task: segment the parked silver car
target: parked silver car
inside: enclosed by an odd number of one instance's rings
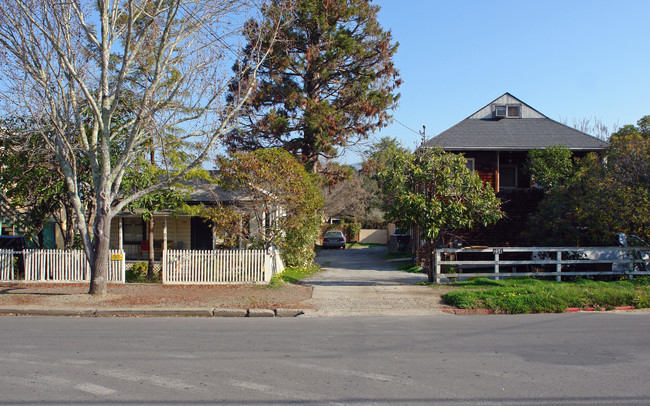
[[[326,232],[323,238],[323,245],[322,243],[323,248],[331,247],[346,248],[346,240],[345,235],[340,231],[336,230],[332,230]]]

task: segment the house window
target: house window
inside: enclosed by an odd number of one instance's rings
[[[520,116],[520,111],[521,109],[519,105],[508,105],[507,108],[507,117],[510,118],[519,118]]]
[[[499,189],[512,189],[517,187],[517,165],[505,164],[499,166]]]
[[[472,172],[474,172],[475,168],[475,158],[466,158],[466,167]]]
[[[521,118],[521,105],[494,105],[494,116],[497,118]]]
[[[123,218],[123,239],[125,243],[131,242],[135,242],[139,243],[144,240],[144,223],[142,218],[131,217],[133,218]]]

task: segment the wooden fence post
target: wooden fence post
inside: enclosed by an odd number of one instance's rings
[[[440,278],[441,268],[439,262],[440,258],[440,254],[438,250],[436,248],[434,251],[434,264],[433,264],[435,268],[435,283],[440,283]]]

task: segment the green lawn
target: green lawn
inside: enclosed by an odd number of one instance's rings
[[[293,267],[287,268],[281,273],[273,277],[268,287],[275,288],[280,287],[287,283],[295,283],[315,273],[320,271],[320,266],[315,265],[308,267]]]
[[[564,312],[567,308],[596,309],[612,309],[619,306],[633,306],[637,308],[650,308],[650,277],[639,277],[630,281],[626,279],[618,281],[607,282],[579,279],[573,282],[560,282],[531,279],[512,279],[497,281],[486,278],[478,278],[463,282],[457,282],[447,285],[460,288],[442,295],[443,300],[448,304],[456,308],[467,309],[488,309],[496,312],[513,314],[532,313],[551,313]]]

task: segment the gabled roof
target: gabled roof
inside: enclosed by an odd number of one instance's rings
[[[240,201],[247,201],[252,200],[249,194],[241,190],[232,191],[230,190],[226,190],[204,179],[195,179],[190,182],[185,182],[192,187],[188,201],[193,202],[207,203],[222,202],[222,203]]]
[[[556,145],[563,145],[572,150],[595,151],[605,149],[607,143],[595,137],[550,119],[510,94],[505,93],[464,120],[424,143],[424,147],[439,147],[451,151],[484,150],[528,150]],[[521,105],[521,118],[493,118],[493,105]]]

